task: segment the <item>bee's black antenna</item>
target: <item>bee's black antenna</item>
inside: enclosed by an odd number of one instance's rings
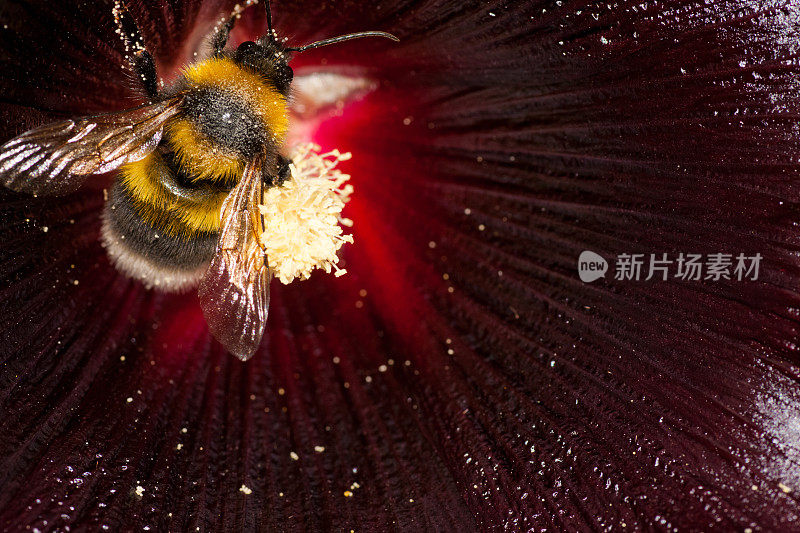
[[[271,39],[274,40],[277,38],[273,30],[270,4],[270,0],[264,0],[264,2],[266,13],[268,27],[268,31]]]
[[[284,50],[291,52],[301,52],[310,49],[316,48],[363,37],[378,37],[387,38],[394,41],[400,41],[397,37],[389,33],[380,31],[366,31],[364,32],[354,33],[322,40],[295,48],[287,48]]]

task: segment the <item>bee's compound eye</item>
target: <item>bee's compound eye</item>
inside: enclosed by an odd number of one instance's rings
[[[245,41],[240,44],[237,49],[238,54],[239,53],[245,53],[249,52],[258,46],[257,45],[256,43],[252,41]]]
[[[284,75],[286,79],[290,82],[293,80],[293,69],[289,66],[287,64],[286,69]]]

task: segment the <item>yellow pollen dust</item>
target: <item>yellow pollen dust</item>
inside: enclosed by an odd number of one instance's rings
[[[342,225],[352,227],[352,221],[340,215],[354,188],[346,183],[351,177],[336,168],[339,162],[351,159],[351,153],[341,153],[337,150],[321,154],[319,145],[308,143],[296,147],[292,156],[291,175],[282,186],[271,187],[264,192],[263,203],[259,208],[264,220],[264,231],[261,236],[261,242],[265,249],[272,272],[285,285],[297,278],[307,279],[315,268],[320,268],[329,273],[333,270],[337,277],[347,272],[337,266],[339,259],[337,252],[344,244],[353,242],[353,235],[345,235]]]

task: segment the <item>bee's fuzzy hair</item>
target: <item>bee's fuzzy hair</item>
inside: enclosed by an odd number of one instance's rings
[[[128,277],[141,281],[148,288],[154,288],[167,292],[186,292],[197,285],[207,269],[207,264],[193,270],[187,270],[159,265],[132,250],[114,230],[108,216],[104,213],[101,231],[101,241],[106,250],[109,257],[116,268]]]

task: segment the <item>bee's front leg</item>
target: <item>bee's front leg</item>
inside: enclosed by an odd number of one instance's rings
[[[276,159],[276,164],[274,169],[270,171],[265,171],[262,176],[262,180],[264,187],[281,186],[291,175],[290,165],[291,161],[280,154]]]
[[[212,54],[216,57],[221,55],[225,46],[227,43],[230,33],[233,28],[238,17],[238,14],[233,14],[227,21],[222,23],[212,37],[211,40]]]
[[[290,163],[292,161],[279,154],[277,162],[277,177],[278,185],[282,185],[286,180],[290,178],[291,174]]]

